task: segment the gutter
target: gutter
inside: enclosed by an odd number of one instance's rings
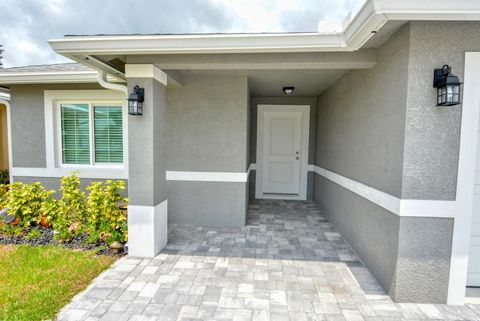
[[[97,80],[101,87],[111,90],[120,91],[124,93],[126,98],[128,98],[128,87],[125,85],[120,84],[116,83],[112,83],[107,81],[107,74],[106,72],[102,70],[98,70],[97,73]]]

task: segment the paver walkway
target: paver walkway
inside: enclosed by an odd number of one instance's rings
[[[169,226],[169,243],[159,256],[151,259],[122,258],[110,269],[101,274],[84,292],[78,295],[59,313],[58,320],[224,320],[241,321],[245,320],[300,321],[306,320],[359,321],[429,320],[480,320],[480,309],[475,306],[456,306],[421,304],[396,304],[392,302],[354,253],[313,203],[294,201],[259,201],[250,205],[247,225],[242,228],[208,228],[173,225]]]

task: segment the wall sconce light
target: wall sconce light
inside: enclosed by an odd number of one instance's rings
[[[134,87],[134,92],[129,95],[128,102],[128,110],[130,115],[134,115],[136,116],[143,115],[144,90],[144,88],[140,88],[138,85]]]
[[[434,76],[433,87],[437,89],[437,106],[450,106],[457,105],[461,103],[460,96],[460,88],[462,83],[459,81],[458,77],[451,74],[451,68],[449,65],[445,65],[440,69],[434,69]]]
[[[295,88],[296,87],[290,86],[285,86],[287,87],[283,87],[282,89],[284,93],[284,95],[292,95]]]

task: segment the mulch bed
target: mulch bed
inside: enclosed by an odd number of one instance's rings
[[[54,238],[54,230],[51,228],[40,226],[36,227],[40,231],[41,235],[39,237],[31,238],[26,237],[32,228],[25,228],[20,235],[9,235],[0,233],[0,245],[4,245],[15,244],[19,245],[23,244],[36,245],[55,245],[77,250],[97,250],[96,254],[103,255],[111,255],[122,256],[127,254],[123,250],[119,253],[117,253],[110,248],[106,242],[100,242],[96,244],[88,244],[86,241],[88,235],[82,234],[75,236],[70,241],[59,241]]]

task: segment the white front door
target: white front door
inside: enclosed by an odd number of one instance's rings
[[[470,250],[468,266],[467,286],[480,286],[480,131],[476,134],[479,136],[477,140],[477,160],[475,172],[474,194],[473,199],[472,221],[471,228],[471,233]],[[480,124],[479,127],[480,130]]]
[[[304,199],[306,188],[306,167],[308,155],[308,130],[309,106],[285,106],[259,105],[258,109],[257,150],[257,198],[296,198]]]

